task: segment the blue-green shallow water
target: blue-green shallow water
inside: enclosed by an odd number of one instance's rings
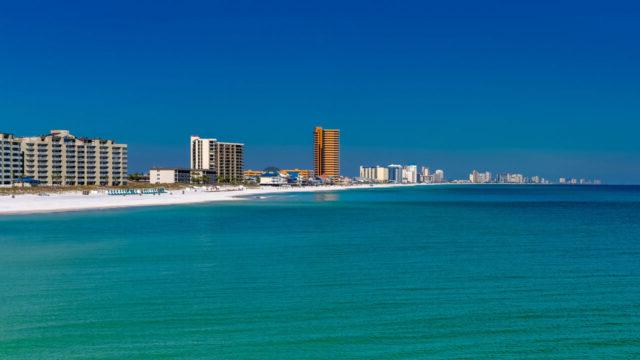
[[[0,359],[488,359],[499,358],[526,359],[640,359],[640,187],[447,186],[271,196],[267,199],[233,203],[130,209],[60,214],[0,217]]]

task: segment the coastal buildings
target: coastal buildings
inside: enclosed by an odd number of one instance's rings
[[[446,180],[443,169],[438,169],[432,172],[429,167],[421,166],[417,172],[418,167],[414,165],[401,165],[393,164],[386,167],[382,177],[380,175],[382,167],[378,166],[372,167],[360,166],[359,171],[359,176],[356,180],[362,183],[380,182],[385,177],[387,182],[397,184],[397,183],[410,184],[414,183],[435,184],[441,183],[472,184],[533,184],[546,185],[554,183],[547,179],[538,175],[528,177],[520,173],[499,173],[496,177],[489,171],[481,171],[475,170],[471,171],[466,179],[462,179]],[[601,181],[597,179],[573,178],[569,178],[561,177],[557,183],[571,185],[602,185]]]
[[[432,172],[429,167],[425,167],[423,166],[418,177],[418,181],[421,183],[441,183],[445,181],[444,178],[444,174],[443,170],[438,169],[438,170]]]
[[[443,183],[445,180],[444,170],[438,169],[434,172],[433,179],[433,183]]]
[[[150,184],[212,184],[215,182],[215,172],[211,170],[197,170],[177,168],[154,168],[150,170],[149,179]]]
[[[266,168],[263,173],[259,177],[259,184],[265,186],[279,186],[284,185],[288,183],[289,175],[284,174],[278,169],[274,167]]]
[[[503,173],[499,175],[498,176],[498,182],[500,183],[517,184],[521,184],[525,183],[525,179],[524,175],[517,173]]]
[[[248,170],[244,172],[247,181],[256,183],[262,186],[302,185],[313,180],[313,171],[305,169],[280,169],[276,167],[268,167],[263,170]]]
[[[242,171],[245,178],[256,178],[260,176],[263,172],[263,170],[255,170],[250,169]]]
[[[379,182],[380,183],[389,181],[389,169],[385,167],[380,166],[368,167],[360,166],[360,178],[361,178],[375,182]]]
[[[582,179],[570,178],[560,178],[559,183],[559,184],[572,185],[602,185],[602,181],[599,179],[588,179],[580,178]]]
[[[118,144],[111,140],[84,138],[79,138],[70,134],[68,130],[52,130],[48,135],[20,138],[21,150],[24,158],[23,175],[34,179],[45,185],[87,185],[116,186],[126,184],[128,157],[127,144]]]
[[[11,186],[17,178],[23,176],[23,158],[21,148],[20,139],[10,134],[0,133],[0,186]]]
[[[305,169],[280,169],[273,167],[269,167],[264,170],[244,170],[244,176],[247,181],[257,183],[261,185],[282,185],[286,184],[299,185],[306,183],[313,180],[314,176],[313,170]],[[275,171],[279,172],[279,176],[275,179]],[[281,179],[287,180],[282,183]]]
[[[418,175],[417,170],[417,166],[415,165],[407,165],[403,167],[402,172],[402,183],[406,183],[411,184],[417,183],[417,177]]]
[[[400,165],[392,164],[388,166],[388,174],[389,182],[394,183],[401,183],[403,178],[403,167]]]
[[[316,176],[323,177],[327,177],[331,178],[340,176],[340,130],[336,129],[324,129],[321,127],[316,127],[314,131],[314,171]]]
[[[490,183],[492,180],[492,176],[490,172],[489,171],[481,172],[476,171],[478,170],[474,170],[470,173],[469,177],[469,181],[472,183],[477,184],[481,184]]]
[[[190,183],[191,179],[190,169],[181,169],[159,168],[155,168],[150,170],[149,176],[149,180],[150,184],[165,184],[186,183]]]
[[[359,178],[365,181],[372,182],[387,182],[397,184],[401,183],[405,184],[426,183],[440,183],[445,182],[444,171],[439,169],[432,173],[428,167],[421,167],[419,172],[417,165],[406,165],[392,164],[385,167],[378,166],[372,167],[359,166]]]
[[[360,166],[359,169],[359,177],[363,179],[372,180],[376,179],[374,175],[373,175],[375,171],[375,167],[370,167]]]
[[[216,139],[206,139],[195,136],[191,136],[190,141],[190,162],[192,170],[212,170],[215,174],[214,178],[219,182],[228,182],[241,181],[243,178],[244,156],[244,144],[238,143],[221,142]]]
[[[420,170],[420,173],[418,177],[418,181],[421,183],[427,183],[431,182],[430,179],[430,170],[428,167],[422,166]]]
[[[281,168],[280,173],[291,176],[297,178],[304,179],[304,180],[313,178],[314,176],[314,171],[309,169],[300,169],[296,168],[294,169],[282,169]]]
[[[128,147],[110,140],[77,137],[64,130],[52,130],[50,134],[31,137],[20,137],[0,132],[0,186],[31,186],[39,184],[62,186],[94,185],[107,186],[119,186],[127,183]],[[223,142],[192,136],[190,140],[190,169],[154,168],[150,173],[149,183],[188,183],[205,184],[215,182],[238,182],[246,180],[252,183],[259,183],[263,171],[243,171],[244,157],[244,144]],[[280,174],[287,179],[287,184],[339,184],[350,183],[351,179],[338,176],[340,172],[340,131],[317,127],[314,134],[314,158],[316,170],[298,169],[280,170]],[[420,167],[420,172],[416,165],[392,165],[386,166],[360,166],[358,183],[441,183],[446,182],[443,170],[432,171],[427,167]],[[469,183],[549,184],[550,182],[539,176],[526,177],[518,173],[503,173],[493,178],[491,172],[472,170],[467,180],[451,180],[457,183]],[[601,184],[600,180],[579,178],[560,178],[560,183],[578,185]]]
[[[536,175],[531,177],[530,182],[534,184],[549,184],[549,181],[546,179]]]

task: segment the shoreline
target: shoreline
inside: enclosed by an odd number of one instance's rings
[[[106,190],[95,190],[89,195],[82,195],[82,191],[69,191],[48,193],[44,196],[37,194],[16,194],[14,198],[9,195],[0,195],[0,217],[39,214],[104,210],[140,207],[163,206],[253,200],[252,197],[264,195],[357,190],[412,187],[421,186],[484,186],[499,185],[516,186],[520,185],[547,186],[603,186],[601,185],[512,184],[479,184],[457,183],[416,183],[414,184],[373,184],[339,185],[292,187],[270,187],[266,186],[254,188],[222,187],[217,191],[207,191],[207,187],[193,187],[181,189],[168,189],[166,193],[159,195],[130,195],[124,196],[108,195]]]
[[[313,192],[323,192],[387,188],[421,186],[427,184],[375,184],[373,185],[330,186],[298,187],[290,187],[228,188],[217,191],[206,191],[206,187],[197,187],[180,190],[170,190],[160,195],[129,195],[125,196],[109,195],[105,191],[94,194],[86,195],[76,191],[50,194],[43,196],[32,194],[16,195],[15,197],[5,196],[0,196],[0,216],[8,216],[101,210],[117,209],[133,207],[162,206],[251,200],[251,196]]]

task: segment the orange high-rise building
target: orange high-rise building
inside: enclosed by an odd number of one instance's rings
[[[316,176],[325,177],[340,177],[340,130],[336,129],[324,129],[320,127],[316,127],[314,131],[314,171]]]

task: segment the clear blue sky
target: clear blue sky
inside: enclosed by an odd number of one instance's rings
[[[342,129],[343,172],[354,175],[359,164],[413,163],[446,169],[449,178],[466,176],[469,170],[516,171],[547,176],[599,177],[609,182],[640,183],[640,2],[634,1],[360,1],[152,1],[0,1],[0,131],[29,135],[44,133],[53,128],[66,128],[79,135],[110,138],[130,144],[130,170],[142,170],[152,166],[188,165],[188,138],[191,134],[247,143],[247,167],[311,167],[312,128],[317,125]]]

